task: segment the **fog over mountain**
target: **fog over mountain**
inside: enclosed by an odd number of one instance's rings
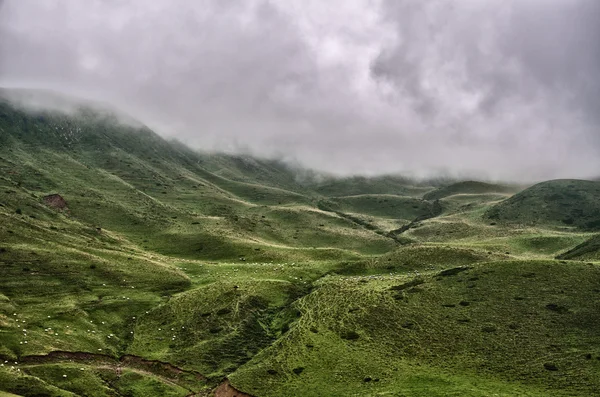
[[[591,177],[600,175],[600,2],[596,0],[380,0],[331,1],[301,0],[242,1],[196,0],[0,0],[0,87],[43,88],[110,103],[140,119],[166,137],[174,137],[199,149],[250,153],[296,161],[305,166],[341,174],[403,173],[420,176],[441,174],[522,181],[563,177]]]

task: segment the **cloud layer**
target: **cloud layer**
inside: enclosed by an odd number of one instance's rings
[[[299,0],[246,1],[192,0],[45,0],[0,0],[0,86],[48,88],[79,96],[110,102],[139,118],[165,136],[173,136],[197,148],[248,152],[298,161],[305,166],[342,174],[372,174],[396,172],[414,175],[447,174],[485,178],[520,180],[600,176],[600,2],[593,0],[466,0],[458,2],[435,0],[362,0],[331,2]]]

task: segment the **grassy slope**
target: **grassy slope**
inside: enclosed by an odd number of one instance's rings
[[[329,179],[318,182],[280,163],[241,156],[197,154],[179,144],[165,141],[146,129],[120,125],[89,112],[76,117],[53,114],[29,115],[0,102],[0,354],[8,361],[0,367],[0,389],[22,395],[184,395],[207,392],[227,376],[235,387],[256,395],[466,395],[588,395],[598,388],[597,300],[598,266],[551,259],[592,238],[588,232],[556,227],[552,221],[527,218],[530,206],[555,205],[539,192],[525,200],[500,202],[507,192],[470,182],[436,190],[399,177]],[[431,213],[433,202],[418,198],[427,192],[438,195],[444,190],[441,216],[416,222],[398,237],[415,243],[401,247],[383,234]],[[58,350],[96,353],[95,360],[31,361],[30,356]],[[551,188],[567,202],[594,194],[592,185],[581,183],[577,198],[562,181]],[[126,354],[173,364],[180,368],[166,374],[158,363],[142,366],[114,361]],[[69,210],[61,213],[42,204],[41,196],[58,192],[68,201]],[[518,224],[487,218],[497,208],[519,219]],[[207,379],[173,376],[183,370],[201,372]],[[470,267],[453,275],[443,275],[446,269]],[[548,211],[552,219],[561,217],[559,212]],[[555,364],[557,372],[543,367]]]
[[[278,259],[281,250],[272,247],[284,247],[309,250],[305,254],[295,251],[298,257],[311,257],[310,249],[334,246],[354,252],[382,253],[394,246],[392,241],[311,206],[313,200],[310,195],[297,193],[280,187],[294,184],[291,172],[281,169],[281,176],[271,186],[228,179],[208,171],[202,166],[214,161],[219,165],[225,161],[223,156],[203,156],[162,140],[148,130],[140,130],[115,124],[112,120],[99,119],[87,114],[77,118],[48,114],[32,117],[3,105],[0,137],[4,142],[0,166],[9,176],[10,182],[19,184],[38,194],[59,192],[67,201],[72,215],[83,222],[99,226],[121,233],[146,249],[173,256],[230,260],[241,257],[264,260]],[[255,160],[249,172],[257,175],[270,174],[281,168],[274,168],[271,163]],[[318,229],[321,235],[316,238],[309,231]]]
[[[329,197],[337,197],[361,195],[366,193],[371,194],[386,194],[413,197],[418,197],[433,189],[433,187],[417,183],[407,178],[391,176],[386,176],[369,178],[356,176],[358,177],[338,178],[326,178],[317,182],[311,182],[307,185],[312,188],[321,195]]]
[[[596,235],[588,240],[561,254],[556,257],[560,259],[585,260],[600,260],[600,235]]]
[[[555,180],[538,184],[520,192],[509,199],[493,207],[486,213],[486,217],[491,220],[513,224],[533,225],[561,227],[573,227],[583,230],[600,230],[600,202],[598,198],[600,194],[600,182],[573,180]]]
[[[408,221],[427,214],[431,212],[432,204],[427,201],[404,196],[363,194],[363,195],[348,196],[329,199],[343,212],[356,213],[374,217],[378,217],[390,219],[398,219]]]
[[[475,181],[464,181],[451,184],[426,193],[423,198],[427,200],[436,200],[459,194],[488,194],[492,193],[509,194],[514,193],[519,190],[517,187],[504,185],[486,183]]]
[[[499,395],[548,395],[550,389],[553,395],[569,395],[574,392],[592,394],[600,387],[597,372],[600,368],[598,344],[600,337],[595,330],[600,323],[598,301],[589,297],[598,295],[600,267],[545,261],[503,261],[477,265],[454,275],[435,273],[417,276],[335,277],[322,280],[318,290],[296,303],[302,315],[288,334],[235,373],[231,381],[246,390],[265,396],[292,395],[375,395],[393,393],[419,396],[440,395],[481,396],[495,391]]]

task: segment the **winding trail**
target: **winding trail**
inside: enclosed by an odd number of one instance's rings
[[[218,397],[253,397],[248,394],[239,391],[229,384],[227,379],[223,380],[217,387],[210,392],[209,380],[199,372],[180,368],[170,363],[157,360],[150,360],[134,355],[124,355],[118,358],[110,355],[85,352],[53,351],[44,355],[36,355],[22,356],[17,359],[19,366],[26,372],[26,368],[44,364],[65,363],[76,363],[90,367],[113,370],[120,377],[124,369],[143,375],[154,377],[168,385],[183,388],[189,392],[188,397],[195,396],[206,396],[207,392]],[[0,359],[13,361],[15,359],[0,355]],[[193,387],[190,383],[198,382],[198,387]]]
[[[85,352],[53,351],[45,355],[32,355],[19,357],[18,361],[22,364],[31,365],[64,362],[77,362],[89,365],[93,363],[141,369],[158,376],[176,379],[182,375],[193,375],[197,380],[206,381],[206,377],[196,371],[182,369],[169,363],[156,360],[150,360],[134,355],[123,355],[119,359],[109,355]]]

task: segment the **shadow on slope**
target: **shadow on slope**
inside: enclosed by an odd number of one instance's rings
[[[584,260],[600,260],[600,235],[597,235],[569,250],[557,256],[557,259]]]

